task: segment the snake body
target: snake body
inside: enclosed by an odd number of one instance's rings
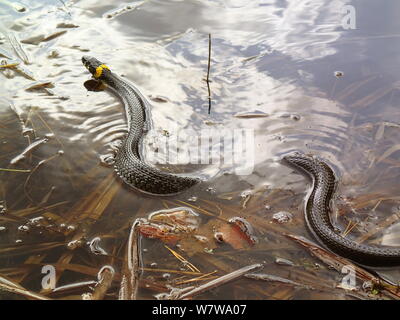
[[[163,172],[149,165],[142,160],[140,154],[140,147],[143,135],[149,128],[150,124],[150,120],[148,116],[147,101],[136,87],[122,78],[113,73],[109,68],[98,60],[92,57],[84,56],[81,60],[85,66],[92,74],[94,78],[106,84],[122,101],[125,108],[128,125],[128,133],[122,142],[115,157],[114,167],[116,172],[126,184],[145,193],[157,195],[170,195],[178,193],[197,184],[200,180],[196,178],[182,176]]]
[[[329,216],[330,208],[330,202],[334,193],[336,185],[336,178],[334,173],[328,164],[321,160],[314,157],[301,154],[294,154],[283,157],[284,164],[294,168],[301,172],[310,178],[312,182],[312,188],[306,200],[305,214],[308,227],[317,239],[333,252],[357,263],[363,265],[375,267],[388,267],[400,265],[400,248],[387,246],[372,246],[358,243],[342,236],[336,232],[332,224]]]

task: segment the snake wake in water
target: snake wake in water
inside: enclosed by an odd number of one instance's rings
[[[92,57],[84,56],[82,62],[96,80],[100,81],[108,86],[122,101],[125,108],[128,125],[128,133],[117,152],[114,165],[115,170],[125,183],[134,188],[146,193],[157,195],[173,195],[191,187],[199,182],[199,179],[166,173],[159,170],[147,164],[141,160],[139,149],[144,132],[149,129],[150,120],[147,114],[147,101],[135,86],[115,74],[104,64]]]
[[[330,202],[334,193],[336,184],[336,178],[330,166],[323,161],[313,157],[300,154],[294,154],[283,157],[283,163],[303,173],[311,179],[313,185],[306,201],[306,206],[305,210],[306,220],[309,228],[316,238],[322,242],[327,248],[334,252],[359,264],[374,267],[388,267],[400,265],[400,248],[387,246],[371,246],[357,243],[338,234],[335,230],[332,224],[329,216],[330,208]]]

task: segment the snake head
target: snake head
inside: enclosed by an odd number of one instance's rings
[[[319,161],[314,157],[310,155],[303,154],[298,152],[296,152],[286,155],[282,158],[281,159],[281,163],[286,166],[297,170],[303,173],[307,173],[308,174],[312,167],[313,166],[319,163]]]
[[[108,70],[109,72],[109,68],[104,64],[95,58],[90,56],[83,56],[82,58],[82,62],[84,65],[93,76],[95,79],[99,79],[104,74],[104,70]]]

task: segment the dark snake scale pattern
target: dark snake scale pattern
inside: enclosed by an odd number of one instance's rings
[[[198,183],[200,179],[165,173],[147,164],[141,160],[139,149],[143,135],[149,125],[146,113],[147,109],[146,100],[134,86],[122,78],[111,72],[109,68],[93,57],[84,56],[82,61],[86,68],[91,72],[95,79],[105,83],[122,101],[125,107],[128,124],[128,133],[116,155],[114,167],[117,173],[126,184],[143,192],[156,195],[169,195],[178,193],[193,186]],[[312,182],[312,186],[306,201],[305,213],[307,224],[310,230],[318,240],[333,252],[357,263],[362,265],[376,267],[388,267],[400,265],[400,247],[372,246],[364,244],[359,244],[352,240],[344,237],[337,233],[330,219],[330,204],[335,190],[336,182],[335,174],[328,164],[315,157],[297,153],[285,156],[282,160],[284,164],[293,168],[310,178]]]
[[[336,184],[336,178],[334,173],[328,164],[318,158],[301,154],[293,154],[283,157],[283,163],[293,168],[309,177],[312,182],[312,189],[307,198],[305,211],[306,219],[309,229],[320,242],[333,252],[357,263],[362,265],[374,267],[387,267],[400,265],[400,248],[387,246],[373,246],[357,243],[336,233],[329,216],[330,210],[330,202],[334,193]]]
[[[114,169],[120,178],[128,185],[145,193],[156,195],[173,195],[191,187],[200,182],[200,179],[167,173],[149,165],[141,159],[139,149],[143,136],[149,125],[151,119],[147,119],[147,102],[138,89],[124,79],[111,72],[108,68],[95,58],[84,56],[82,62],[94,76],[97,67],[102,66],[106,67],[96,79],[105,83],[122,101],[125,108],[128,125],[128,134],[122,142],[115,157]]]

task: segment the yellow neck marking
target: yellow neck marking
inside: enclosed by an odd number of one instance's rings
[[[103,69],[111,70],[109,68],[109,67],[104,64],[101,64],[100,66],[96,68],[96,71],[94,75],[93,74],[94,78],[98,79],[96,78],[98,78],[102,75]]]

